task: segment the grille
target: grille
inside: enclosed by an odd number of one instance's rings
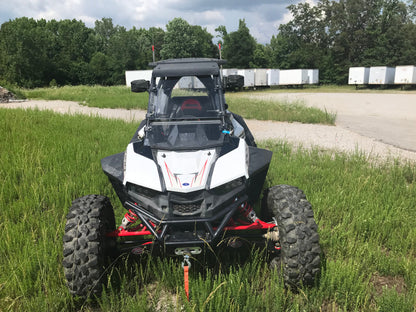
[[[191,204],[173,204],[173,212],[177,214],[191,214],[196,212],[200,209],[201,205],[201,203],[193,203]]]

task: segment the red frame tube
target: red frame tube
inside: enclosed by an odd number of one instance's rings
[[[254,222],[246,225],[231,225],[224,227],[224,231],[234,231],[255,230],[266,230],[271,229],[277,225],[273,223],[268,223],[258,219]],[[152,235],[151,231],[147,230],[145,226],[141,230],[137,231],[126,230],[123,228],[119,229],[107,234],[108,237],[122,237],[141,236]],[[212,228],[215,230],[218,228]]]

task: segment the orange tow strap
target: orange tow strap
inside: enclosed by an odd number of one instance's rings
[[[182,263],[182,267],[184,271],[184,287],[187,298],[188,302],[189,300],[189,279],[188,272],[189,274],[189,269],[191,266],[191,264],[189,260],[189,254],[184,254],[184,259]]]
[[[189,266],[185,266],[183,267],[184,271],[184,287],[187,298],[188,302],[189,300],[189,281],[188,276]]]

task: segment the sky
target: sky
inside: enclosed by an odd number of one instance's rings
[[[133,27],[142,28],[159,27],[166,30],[166,24],[176,17],[182,18],[192,25],[199,25],[204,28],[214,36],[214,41],[217,34],[214,29],[221,25],[225,25],[228,33],[238,30],[239,19],[244,19],[251,35],[261,44],[269,43],[272,36],[276,34],[279,24],[288,22],[292,18],[286,6],[303,2],[308,2],[312,5],[316,0],[226,0],[0,0],[0,24],[13,19],[24,16],[39,19],[43,18],[47,20],[77,19],[83,21],[87,27],[94,28],[94,22],[103,18],[112,18],[114,25],[124,26],[128,30]]]

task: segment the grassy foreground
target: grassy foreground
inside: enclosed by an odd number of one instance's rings
[[[191,301],[187,303],[182,288],[181,258],[156,259],[144,256],[141,261],[122,259],[112,269],[107,289],[96,302],[75,300],[70,297],[65,286],[62,265],[62,238],[66,214],[72,200],[82,195],[95,193],[109,196],[115,207],[118,223],[123,212],[100,166],[101,158],[124,150],[137,124],[80,116],[65,116],[41,111],[1,110],[0,112],[0,226],[0,311],[238,311],[413,311],[416,307],[416,181],[416,170],[413,164],[400,165],[394,161],[377,165],[368,163],[365,155],[331,154],[316,150],[308,151],[294,149],[284,142],[264,142],[260,145],[272,150],[274,154],[266,185],[291,184],[303,189],[313,206],[320,233],[323,252],[322,275],[317,286],[296,293],[285,290],[276,272],[268,269],[260,252],[252,252],[247,262],[219,258],[220,268],[191,267],[190,277]]]
[[[58,88],[41,88],[29,90],[21,90],[28,99],[62,100],[75,101],[83,105],[102,108],[147,109],[148,93],[133,93],[125,86],[114,86],[110,87],[96,86],[67,86]],[[331,114],[320,110],[316,108],[307,107],[300,102],[294,104],[292,103],[251,100],[245,97],[247,91],[241,94],[235,93],[226,93],[226,100],[229,105],[231,111],[239,114],[246,118],[264,120],[286,121],[290,122],[317,123],[333,125],[335,122],[335,114]]]

